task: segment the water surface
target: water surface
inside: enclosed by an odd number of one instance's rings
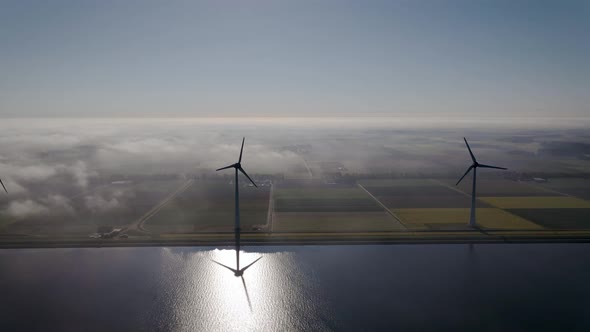
[[[264,257],[245,272],[243,281],[211,260],[235,266],[234,250],[209,248],[95,248],[73,249],[17,249],[0,251],[0,330],[121,331],[137,330],[152,331],[219,331],[426,330],[569,330],[589,331],[590,327],[590,266],[590,244],[488,244],[484,245],[405,245],[248,247],[242,255],[242,267],[260,256]]]

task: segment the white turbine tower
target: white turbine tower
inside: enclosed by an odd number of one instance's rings
[[[463,175],[456,184],[457,186],[467,174],[473,169],[472,195],[471,207],[470,218],[470,223],[469,223],[471,227],[475,227],[476,221],[476,178],[477,168],[481,167],[482,168],[486,168],[506,170],[507,168],[500,167],[482,164],[478,163],[474,155],[471,150],[466,138],[464,138],[465,143],[467,147],[473,163],[467,170],[464,175]]]
[[[214,262],[232,271],[236,277],[240,276],[241,277],[246,269],[253,265],[253,264],[263,257],[260,257],[250,264],[240,270],[239,252],[240,250],[240,230],[241,232],[240,223],[239,196],[239,184],[238,171],[243,173],[252,183],[256,188],[257,186],[254,182],[248,175],[242,167],[241,164],[243,150],[245,138],[243,138],[240,153],[239,159],[237,163],[224,167],[215,170],[218,171],[231,168],[235,169],[235,235],[236,257],[236,269],[233,269],[218,262]]]

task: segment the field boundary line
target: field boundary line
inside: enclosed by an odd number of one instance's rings
[[[144,232],[148,232],[143,228],[144,223],[157,213],[166,205],[178,195],[187,190],[195,182],[191,179],[181,185],[180,187],[165,198],[147,212],[135,222],[131,226],[131,227],[135,226],[137,230]]]
[[[363,186],[359,183],[357,183],[357,186],[363,190],[365,192],[372,198],[389,214],[396,220],[399,222],[402,227],[406,230],[408,229],[407,225],[405,225],[397,215],[387,207],[378,199],[373,195]]]
[[[575,197],[577,196],[575,196],[562,192],[549,188],[543,187],[543,186],[530,183],[527,183],[523,181],[519,181],[517,182],[523,184],[526,186],[537,189],[554,194],[558,194],[560,196]],[[576,197],[578,198],[580,198],[580,197]]]
[[[310,167],[309,166],[307,160],[302,156],[300,156],[304,162],[304,164],[308,172],[310,179],[313,179],[313,174]]]

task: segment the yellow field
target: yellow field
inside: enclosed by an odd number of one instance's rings
[[[546,196],[542,197],[536,196],[526,196],[522,197],[481,197],[478,199],[499,208],[506,209],[512,209],[527,208],[531,209],[542,208],[590,208],[590,202],[579,198],[567,196]]]
[[[340,212],[282,212],[273,214],[273,232],[351,232],[374,231],[393,231],[402,229],[393,218],[388,214],[384,212],[360,212],[356,213]]]
[[[396,209],[392,211],[401,219],[404,224],[411,229],[429,229],[428,224],[467,225],[469,221],[470,208],[412,208],[410,209]],[[498,229],[520,229],[527,230],[542,229],[542,227],[527,220],[496,208],[478,208],[476,211],[477,224],[483,228]]]

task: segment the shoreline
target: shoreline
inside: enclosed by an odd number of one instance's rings
[[[243,234],[241,241],[241,247],[256,246],[291,246],[322,245],[374,245],[449,244],[480,244],[523,243],[590,243],[590,231],[555,231],[548,234],[538,234],[537,232],[512,234],[501,233],[497,234],[490,232],[486,234],[479,233],[475,234],[431,233],[417,235],[413,234],[356,234],[352,233],[338,234],[299,234]],[[34,239],[23,237],[11,239],[5,238],[0,241],[0,249],[31,249],[54,248],[102,248],[131,247],[234,247],[233,232],[223,234],[167,235],[163,238],[91,239],[76,238],[68,239],[58,238]]]

